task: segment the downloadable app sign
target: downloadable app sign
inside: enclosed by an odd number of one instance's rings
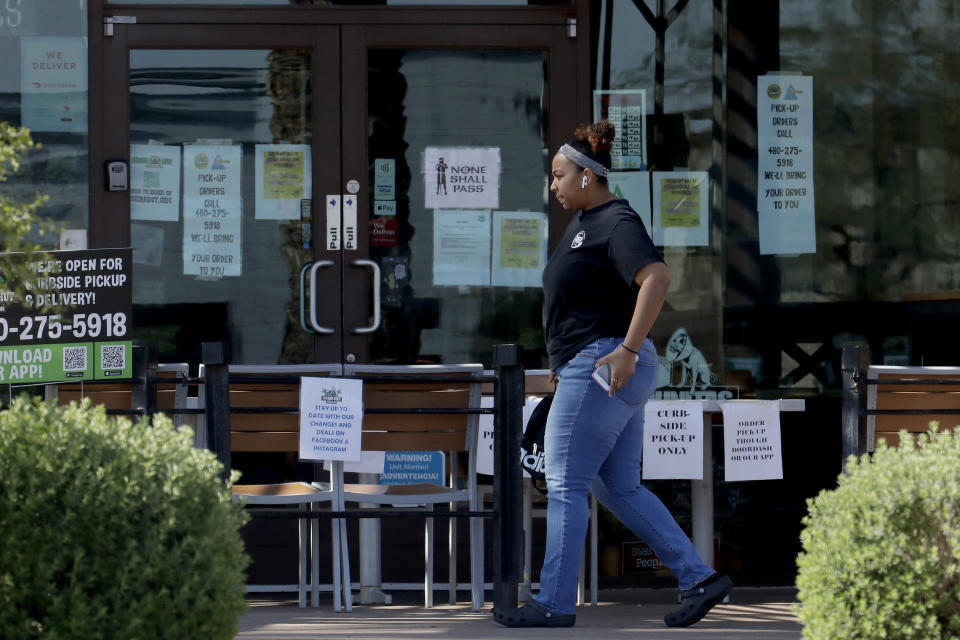
[[[127,248],[46,252],[47,260],[30,260],[23,254],[4,254],[0,267],[0,384],[21,384],[102,379],[127,379],[131,377],[132,328],[131,323],[132,293],[131,279],[132,249]],[[3,276],[2,263],[25,261],[33,274],[29,282],[24,283],[25,294],[21,300],[12,292],[18,287]]]

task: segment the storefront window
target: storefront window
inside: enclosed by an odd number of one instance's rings
[[[0,6],[0,56],[5,62],[5,72],[0,83],[0,119],[14,125],[29,128],[33,139],[41,145],[29,153],[18,172],[4,187],[17,200],[31,201],[38,192],[50,198],[39,214],[68,229],[87,229],[88,213],[88,163],[86,3],[38,3],[26,0],[9,0]],[[35,238],[51,247],[50,238]]]
[[[718,566],[759,576],[793,571],[794,545],[766,554],[756,532],[781,540],[796,540],[806,498],[833,482],[837,472],[841,349],[852,344],[868,346],[874,363],[954,366],[960,359],[960,341],[953,327],[960,307],[960,214],[954,206],[960,187],[952,178],[960,161],[960,118],[954,115],[960,46],[955,36],[960,10],[947,0],[906,4],[894,1],[840,3],[811,0],[770,3],[710,2],[678,4],[680,11],[656,20],[657,3],[608,0],[592,6],[598,45],[595,61],[597,89],[645,91],[650,172],[710,172],[709,242],[686,247],[663,245],[674,283],[653,334],[664,361],[660,392],[707,397],[718,388],[736,388],[740,397],[807,398],[803,415],[782,415],[784,482],[723,484],[717,463]],[[681,513],[688,507],[685,482],[657,487]],[[652,206],[657,209],[655,173],[651,173]]]

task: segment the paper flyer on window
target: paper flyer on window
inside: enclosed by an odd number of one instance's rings
[[[183,146],[184,207],[183,252],[184,274],[216,279],[221,277],[242,275],[242,184],[241,167],[242,153],[240,145],[218,145],[195,144]]]
[[[548,234],[548,222],[546,214],[533,212],[521,212],[497,211],[493,214],[493,257],[491,275],[493,286],[542,287],[542,272],[547,260]]]
[[[311,146],[298,144],[256,144],[255,149],[255,219],[287,220],[300,218],[301,199],[312,199]]]
[[[181,150],[180,146],[131,144],[130,149],[130,211],[132,220],[178,221],[180,213],[181,173]]]
[[[708,181],[708,172],[681,172],[653,172],[653,217],[654,243],[658,246],[709,246]]]
[[[21,37],[20,42],[20,93],[21,126],[36,132],[87,132],[87,39],[83,37]]]
[[[475,285],[490,286],[491,227],[489,210],[455,210],[436,209],[434,213],[434,225],[433,284],[457,286]]]
[[[770,74],[758,77],[757,87],[758,177],[757,199],[760,254],[799,254],[816,252],[813,147],[813,76],[785,76]]]

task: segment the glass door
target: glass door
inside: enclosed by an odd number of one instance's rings
[[[198,362],[202,341],[229,341],[236,364],[325,362],[426,363],[490,362],[492,344],[514,341],[525,346],[527,367],[544,366],[540,277],[551,243],[562,231],[568,218],[548,195],[549,159],[576,124],[576,43],[563,23],[514,25],[404,25],[162,24],[116,24],[104,47],[103,159],[129,162],[130,191],[102,193],[94,246],[133,246],[134,335],[144,343],[159,345],[161,360]]]
[[[234,363],[298,363],[340,360],[340,251],[325,246],[319,221],[326,222],[325,194],[337,192],[340,180],[339,91],[336,69],[338,28],[298,28],[206,27],[201,38],[190,37],[190,28],[153,25],[125,25],[117,28],[109,73],[125,82],[126,125],[130,184],[128,198],[129,242],[133,248],[134,334],[146,343],[159,345],[161,359],[199,360],[198,349],[203,341],[228,340]]]
[[[551,203],[548,180],[551,153],[573,129],[575,100],[574,43],[561,25],[485,28],[446,25],[442,28],[344,27],[344,78],[365,78],[365,82],[344,81],[344,140],[344,178],[357,184],[357,245],[344,253],[344,348],[346,360],[396,364],[478,362],[491,366],[492,345],[513,341],[524,346],[526,367],[540,368],[546,363],[542,327],[541,273],[547,258],[552,227],[561,233],[568,218]]]

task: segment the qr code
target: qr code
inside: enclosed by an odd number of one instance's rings
[[[84,346],[63,347],[63,371],[68,372],[85,371],[87,368],[87,348]]]
[[[100,351],[101,370],[114,369],[121,369],[125,368],[125,350],[124,345],[100,345]]]

